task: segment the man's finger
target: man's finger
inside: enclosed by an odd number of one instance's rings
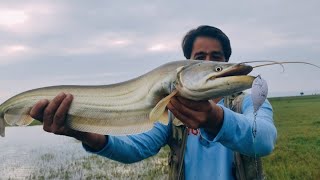
[[[34,105],[30,111],[30,113],[29,113],[31,117],[42,122],[43,121],[42,117],[43,119],[43,112],[45,108],[46,108],[49,103],[50,102],[46,99],[41,99],[43,100],[40,100]]]
[[[63,101],[62,101],[55,114],[53,120],[53,124],[59,128],[62,126],[63,126],[65,119],[71,104],[73,99],[73,96],[71,94],[67,94]]]
[[[169,110],[173,113],[176,118],[177,118],[182,122],[188,127],[191,127],[191,125],[193,129],[194,123],[189,117],[188,117],[181,113],[173,106],[171,102],[169,102],[169,104],[167,106]]]
[[[177,111],[178,111],[182,114],[190,119],[196,120],[198,118],[199,114],[203,113],[201,112],[199,112],[189,108],[183,104],[175,98],[172,98],[171,101],[171,103]]]
[[[43,118],[43,122],[45,127],[50,127],[52,125],[53,119],[54,116],[56,111],[65,97],[66,96],[65,93],[61,93],[55,97],[48,105],[45,109],[44,111]]]
[[[186,99],[182,97],[177,97],[177,100],[182,104],[187,107],[196,111],[204,112],[210,110],[209,107],[210,109],[210,103],[207,101],[195,101]]]

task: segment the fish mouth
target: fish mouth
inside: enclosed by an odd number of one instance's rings
[[[218,73],[216,73],[207,80],[212,80],[218,78],[233,76],[235,76],[248,75],[253,69],[253,67],[251,66],[240,63],[239,64],[235,64],[234,66],[229,67],[226,69]]]
[[[243,91],[252,87],[253,82],[256,77],[248,75],[240,75],[236,76],[229,76],[217,78],[216,79],[211,81],[207,81],[207,83],[203,84],[199,87],[190,88],[186,87],[177,87],[178,90],[181,96],[197,101],[200,100],[207,100],[230,95],[239,92]]]

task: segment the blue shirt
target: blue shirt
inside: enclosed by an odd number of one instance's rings
[[[257,133],[254,140],[252,132],[254,118],[252,101],[250,96],[246,95],[243,101],[242,108],[243,114],[236,113],[223,106],[223,99],[218,104],[224,110],[224,119],[222,127],[217,135],[213,137],[202,129],[193,130],[189,128],[186,150],[184,159],[185,165],[185,175],[186,179],[233,179],[232,171],[233,155],[233,151],[237,151],[245,155],[261,157],[270,154],[274,148],[277,135],[276,129],[273,123],[273,113],[272,108],[269,102],[266,100],[257,113],[256,121],[257,127]],[[135,135],[123,136],[108,136],[108,142],[103,149],[98,152],[94,152],[84,145],[84,147],[87,151],[124,163],[133,163],[145,159],[158,153],[161,148],[166,145],[171,131],[170,125],[164,125],[157,122],[151,130],[145,133]]]

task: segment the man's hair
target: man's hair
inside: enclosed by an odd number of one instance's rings
[[[231,51],[232,52],[230,43],[229,39],[226,34],[225,34],[219,29],[215,27],[204,25],[202,25],[195,29],[190,30],[184,37],[182,43],[182,47],[184,55],[187,59],[190,59],[191,58],[191,54],[193,47],[194,42],[197,37],[207,37],[211,38],[216,39],[221,43],[223,49],[224,55],[224,56],[228,62],[231,55]]]

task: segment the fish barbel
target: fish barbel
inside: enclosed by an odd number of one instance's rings
[[[46,87],[30,90],[19,94],[9,99],[0,105],[0,135],[5,136],[5,122],[9,125],[25,126],[30,124],[34,119],[28,114],[35,103],[41,99],[45,99],[52,100],[59,92],[71,93],[74,97],[65,122],[68,127],[79,131],[113,135],[122,135],[142,133],[151,129],[155,121],[159,121],[165,124],[169,123],[165,109],[172,96],[181,96],[188,99],[195,100],[207,100],[225,96],[251,88],[253,81],[256,77],[246,75],[252,71],[253,67],[242,63],[230,63],[206,61],[188,60],[181,61],[176,61],[165,64],[145,74],[133,79],[123,82],[109,85],[93,86],[73,86],[67,85]],[[172,84],[175,88],[174,92],[170,92]]]

